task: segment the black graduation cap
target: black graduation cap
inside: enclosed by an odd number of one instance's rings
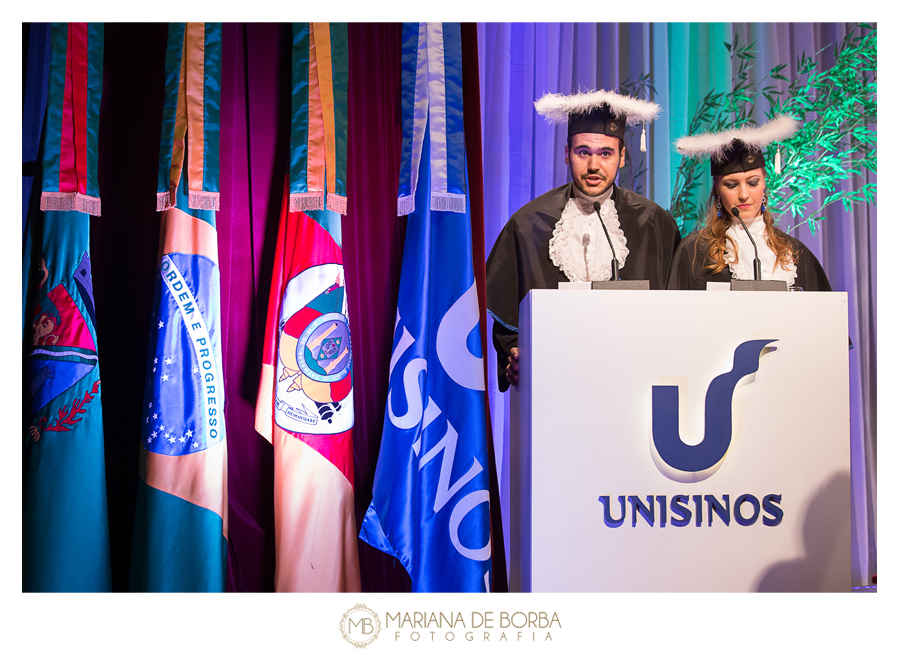
[[[678,152],[693,158],[710,157],[711,175],[716,176],[748,171],[765,167],[765,157],[762,149],[772,143],[786,139],[795,133],[799,127],[799,122],[791,117],[779,115],[761,126],[750,126],[713,133],[707,133],[679,138],[675,144]],[[776,156],[775,168],[780,174],[780,162]]]
[[[568,124],[568,136],[583,133],[603,134],[624,139],[625,127],[652,121],[659,115],[660,108],[656,103],[618,94],[611,91],[597,90],[566,95],[547,93],[534,103],[536,111],[552,123],[560,124],[565,120]]]

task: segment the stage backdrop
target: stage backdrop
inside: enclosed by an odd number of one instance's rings
[[[637,187],[667,208],[678,157],[670,145],[681,133],[694,104],[712,84],[727,84],[731,65],[721,43],[739,31],[742,41],[757,40],[761,70],[840,40],[847,25],[541,24],[478,25],[462,25],[467,140],[481,136],[484,179],[484,229],[473,210],[473,251],[481,262],[508,216],[528,200],[566,180],[560,136],[536,119],[531,102],[544,91],[570,92],[575,86],[613,88],[643,72],[651,74],[664,115],[649,131],[648,172],[635,178]],[[283,181],[287,167],[290,105],[290,24],[223,24],[220,167],[221,204],[217,216],[228,442],[229,591],[272,591],[274,572],[273,454],[271,445],[253,430],[262,341]],[[91,251],[98,340],[104,365],[104,430],[113,590],[127,592],[137,484],[142,388],[159,244],[159,216],[154,206],[165,78],[166,24],[109,24],[105,26],[104,75],[99,135],[98,177],[103,200],[102,216],[91,219]],[[341,221],[354,352],[356,505],[358,522],[369,503],[384,414],[405,225],[396,215],[399,161],[400,24],[350,24],[348,215]],[[850,332],[857,349],[850,352],[854,519],[854,584],[864,583],[875,570],[875,207],[847,213],[835,208],[814,238],[803,228],[798,235],[824,263],[834,288],[850,294]],[[409,580],[400,563],[360,542],[362,587],[370,591],[409,591]],[[505,436],[506,415],[502,396],[491,399],[495,437]],[[480,80],[481,125],[468,107],[479,98],[471,82]],[[504,451],[497,450],[497,464],[504,464]],[[503,546],[495,525],[494,546]],[[41,114],[37,102],[28,111]]]
[[[555,128],[542,120],[533,109],[533,102],[546,92],[567,94],[580,89],[619,89],[646,74],[656,90],[648,96],[663,108],[660,117],[648,127],[647,154],[637,151],[639,129],[635,131],[631,156],[644,157],[645,173],[637,176],[633,165],[621,170],[618,184],[636,190],[668,210],[680,157],[672,143],[685,134],[698,103],[710,90],[731,91],[733,66],[724,43],[755,44],[755,57],[748,79],[752,84],[778,64],[788,64],[782,73],[788,81],[775,82],[783,90],[797,74],[797,58],[804,52],[826,68],[834,64],[833,47],[855,28],[854,24],[796,23],[741,24],[737,23],[503,23],[478,25],[481,74],[486,248],[489,252],[500,230],[513,212],[533,198],[570,180],[564,162],[565,124]],[[876,219],[875,205],[856,205],[850,212],[834,203],[814,236],[805,225],[791,233],[814,251],[826,271],[833,289],[849,293],[849,331],[855,347],[850,353],[851,441],[853,508],[853,586],[868,584],[876,569]],[[498,393],[495,370],[489,369],[493,428],[496,439],[502,493],[508,491],[507,453],[500,445],[508,446],[508,397]],[[705,199],[710,187],[709,175],[703,175],[699,195]],[[755,108],[754,119],[761,122],[768,107],[761,103]],[[817,208],[825,194],[816,193],[811,208]],[[876,182],[873,173],[864,182]]]

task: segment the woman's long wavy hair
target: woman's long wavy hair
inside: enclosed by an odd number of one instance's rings
[[[724,256],[726,249],[735,255],[735,263],[738,262],[737,245],[725,234],[732,222],[731,216],[726,209],[722,208],[722,217],[717,217],[717,206],[718,196],[714,184],[707,203],[705,226],[698,232],[701,239],[697,241],[697,248],[702,243],[706,245],[707,252],[704,256],[704,271],[713,274],[720,272],[728,266]],[[798,255],[789,241],[774,230],[774,219],[766,209],[763,213],[766,239],[776,256],[776,263],[786,269],[791,262],[796,264]]]

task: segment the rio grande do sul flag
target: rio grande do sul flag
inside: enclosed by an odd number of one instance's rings
[[[23,481],[22,528],[23,570],[22,587],[24,592],[90,592],[111,590],[111,577],[100,379],[89,248],[90,218],[77,211],[49,211],[30,218],[23,257],[23,282],[26,286],[24,327],[25,355],[23,391]]]
[[[189,209],[186,180],[177,189],[175,207],[162,212],[160,259],[156,279],[140,436],[141,444],[137,504],[132,553],[130,588],[134,591],[173,592],[222,592],[225,588],[227,541],[227,455],[224,416],[224,384],[222,363],[218,256],[214,211]]]
[[[276,592],[333,592],[360,591],[353,485],[353,444],[352,355],[341,245],[340,214],[326,210],[288,213],[289,191],[286,185],[283,196],[266,327],[261,378],[256,409],[256,430],[274,444],[275,492]]]
[[[470,206],[463,215],[453,212],[432,210],[428,201],[431,193],[430,136],[425,130],[421,180],[416,190],[415,209],[408,217],[402,264],[393,350],[390,363],[388,401],[371,502],[362,524],[360,539],[397,558],[409,572],[415,592],[490,592],[492,554],[490,529],[488,454],[479,308],[473,267]]]

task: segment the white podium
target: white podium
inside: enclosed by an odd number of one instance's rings
[[[850,591],[850,482],[847,293],[534,290],[520,306],[520,386],[512,395],[510,463],[510,591],[559,592],[647,592]]]

